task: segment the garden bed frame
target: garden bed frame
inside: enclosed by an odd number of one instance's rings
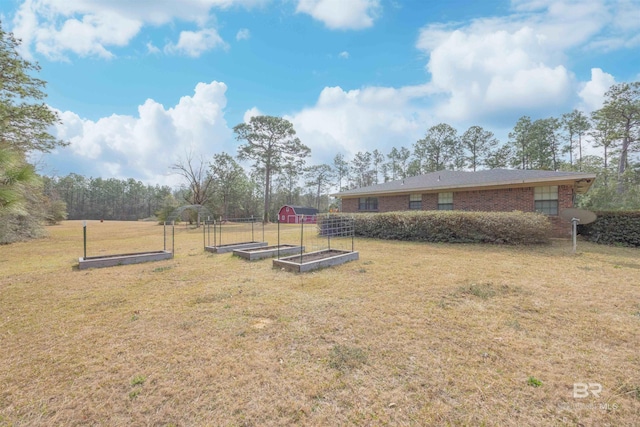
[[[133,264],[164,260],[173,258],[173,252],[163,251],[158,251],[134,253],[86,257],[87,258],[80,257],[78,267],[81,270],[92,268],[110,267],[112,266]]]
[[[271,258],[284,255],[285,256],[297,254],[304,252],[304,246],[300,246],[283,244],[278,246],[269,246],[234,250],[233,254],[250,261],[259,260],[267,258]]]
[[[113,266],[134,264],[171,259],[174,257],[175,245],[175,222],[171,222],[172,230],[172,250],[168,252],[166,238],[166,221],[163,225],[163,234],[164,246],[163,250],[151,251],[132,253],[91,256],[87,257],[87,225],[85,220],[83,226],[84,256],[78,259],[78,269],[81,270],[92,268],[112,267]]]
[[[215,246],[205,246],[206,251],[219,254],[232,252],[236,250],[245,249],[264,247],[268,246],[268,242],[243,242],[241,243],[235,243],[223,245]]]
[[[283,268],[289,271],[298,272],[305,272],[342,264],[351,261],[360,259],[358,251],[348,251],[332,249],[325,250],[311,252],[304,254],[291,256],[273,260],[273,267]]]

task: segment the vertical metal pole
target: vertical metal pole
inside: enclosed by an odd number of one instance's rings
[[[301,234],[300,253],[300,264],[302,264],[303,254],[302,247],[304,246],[303,242],[304,228],[304,215],[302,215],[301,218]]]
[[[175,251],[175,221],[172,221],[172,258],[174,257]]]
[[[280,259],[280,218],[278,215],[277,226],[277,259]],[[264,231],[264,228],[263,229]]]
[[[262,225],[262,242],[265,242],[265,225],[264,221],[261,221]]]
[[[214,247],[216,246],[217,240],[217,235],[216,226],[215,219],[213,223],[214,233]]]
[[[251,238],[251,242],[255,242],[254,235],[254,219],[252,214],[251,219],[251,232],[252,236]]]
[[[573,246],[572,253],[576,254],[577,240],[577,222],[580,220],[577,218],[572,218],[572,236]]]
[[[205,224],[202,224],[203,228],[203,247],[206,247],[206,237]]]
[[[211,220],[209,215],[207,218],[207,245],[210,245],[210,228]]]
[[[166,251],[166,221],[164,221],[163,224],[163,251],[167,252]]]
[[[86,259],[87,255],[87,230],[86,221],[83,221],[83,232],[84,250],[84,254],[83,259]]]
[[[330,220],[329,213],[325,218],[326,220],[321,224],[321,231],[323,227],[322,226],[326,226],[324,228],[324,230],[327,234],[328,247],[329,251],[331,249],[330,240],[331,240],[330,237],[331,233],[329,231],[329,224]]]
[[[351,228],[352,246],[352,252],[354,252],[354,242],[355,226],[355,222],[354,218],[351,218],[350,221],[347,222],[351,224]]]
[[[222,245],[221,240],[222,242],[222,216],[220,217],[219,228],[219,245],[217,246],[221,246]]]

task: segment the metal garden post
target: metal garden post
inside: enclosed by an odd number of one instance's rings
[[[301,234],[300,253],[300,264],[302,264],[303,254],[302,247],[304,246],[303,242],[304,228],[304,215],[301,215]]]
[[[321,230],[326,223],[326,226],[324,227],[326,234],[327,232],[328,247],[329,251],[331,249],[330,240],[331,233],[329,231],[329,227],[330,217],[331,216],[327,215],[326,220],[326,222],[323,221],[323,224],[321,224]]]
[[[280,219],[278,216],[277,227],[277,259],[280,259]],[[263,229],[264,231],[264,226]],[[264,242],[264,237],[263,240]]]
[[[166,221],[163,221],[163,251],[167,252],[166,251]]]
[[[354,243],[355,225],[355,219],[353,218],[351,218],[349,222],[351,226],[352,247],[352,252],[354,252]]]
[[[174,257],[175,251],[175,221],[172,221],[172,258]]]
[[[252,214],[251,219],[251,235],[252,233],[251,241],[253,242],[255,241],[254,236],[254,218]]]
[[[83,222],[83,232],[84,250],[84,255],[83,259],[86,259],[87,255],[87,232],[86,228],[87,228],[86,224],[86,220],[84,221]]]
[[[575,255],[576,251],[577,243],[577,224],[579,220],[579,219],[575,217],[571,219],[572,225],[572,240],[573,246],[572,251]]]

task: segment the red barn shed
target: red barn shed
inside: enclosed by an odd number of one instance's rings
[[[279,211],[278,215],[278,219],[280,223],[286,223],[299,224],[302,220],[303,215],[304,217],[304,223],[316,223],[316,217],[319,212],[318,209],[307,207],[284,205]]]

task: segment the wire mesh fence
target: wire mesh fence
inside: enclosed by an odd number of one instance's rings
[[[297,224],[291,224],[278,222],[277,237],[278,235],[277,246],[280,247],[296,245],[300,248],[300,254],[314,252],[336,250],[334,251],[354,252],[354,219],[343,215],[322,214],[312,218],[302,217]],[[282,254],[278,253],[276,258],[291,257],[290,253]]]
[[[205,227],[203,227],[203,239],[205,247],[220,247],[247,243],[264,242],[265,238],[265,225],[254,216],[245,218],[232,218],[209,221],[205,221]]]

